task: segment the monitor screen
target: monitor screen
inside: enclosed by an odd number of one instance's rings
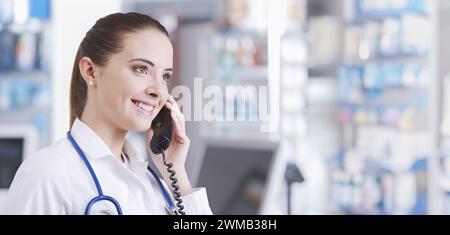
[[[22,162],[23,158],[24,144],[24,138],[0,138],[0,189],[8,189],[12,181],[17,170]]]
[[[223,146],[207,146],[206,148],[202,166],[199,174],[197,184],[202,187],[206,187],[211,208],[214,214],[225,215],[251,215],[258,214],[262,202],[270,168],[275,153],[275,149],[246,149],[237,147]]]

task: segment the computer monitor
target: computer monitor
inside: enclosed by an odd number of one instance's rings
[[[274,143],[263,142],[259,143],[254,142],[250,144],[245,141],[228,141],[221,140],[217,141],[208,141],[205,146],[202,163],[197,177],[197,186],[206,187],[211,208],[214,214],[225,215],[253,215],[260,214],[266,194],[268,182],[270,177],[278,145]]]
[[[16,172],[22,162],[31,152],[36,150],[38,146],[38,136],[36,128],[31,125],[18,125],[2,124],[0,127],[0,206],[10,186]]]

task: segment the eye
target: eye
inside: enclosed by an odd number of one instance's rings
[[[147,68],[144,66],[138,66],[136,67],[135,68],[134,66],[133,71],[138,73],[141,74],[148,74],[147,72]]]
[[[164,74],[163,77],[164,80],[167,81],[171,78],[171,74]]]

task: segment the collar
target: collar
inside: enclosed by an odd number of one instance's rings
[[[109,156],[114,157],[114,155],[106,143],[87,125],[77,118],[74,122],[71,129],[71,133],[76,142],[89,158],[93,159],[97,159]],[[124,150],[130,159],[130,163],[133,171],[141,177],[145,176],[147,169],[148,162],[140,156],[138,152],[130,143],[126,138],[124,144]]]
[[[71,133],[73,137],[82,150],[91,158],[94,159],[100,158],[108,156],[114,156],[107,144],[87,125],[80,120],[76,119],[73,124],[71,129]]]
[[[77,118],[74,122],[71,129],[71,133],[73,137],[82,150],[89,155],[90,158],[95,159],[104,157],[109,156],[114,156],[114,155],[108,145],[87,125]],[[125,139],[124,144],[124,151],[131,159],[139,161],[144,161],[139,155],[136,149],[131,145],[127,139]]]

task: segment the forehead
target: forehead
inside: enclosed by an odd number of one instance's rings
[[[139,58],[146,59],[152,61],[156,66],[160,66],[164,69],[173,67],[173,48],[171,42],[165,34],[154,29],[146,29],[130,33],[125,34],[123,38],[122,45],[122,49],[118,56],[124,57],[122,59],[129,61],[129,60]]]

